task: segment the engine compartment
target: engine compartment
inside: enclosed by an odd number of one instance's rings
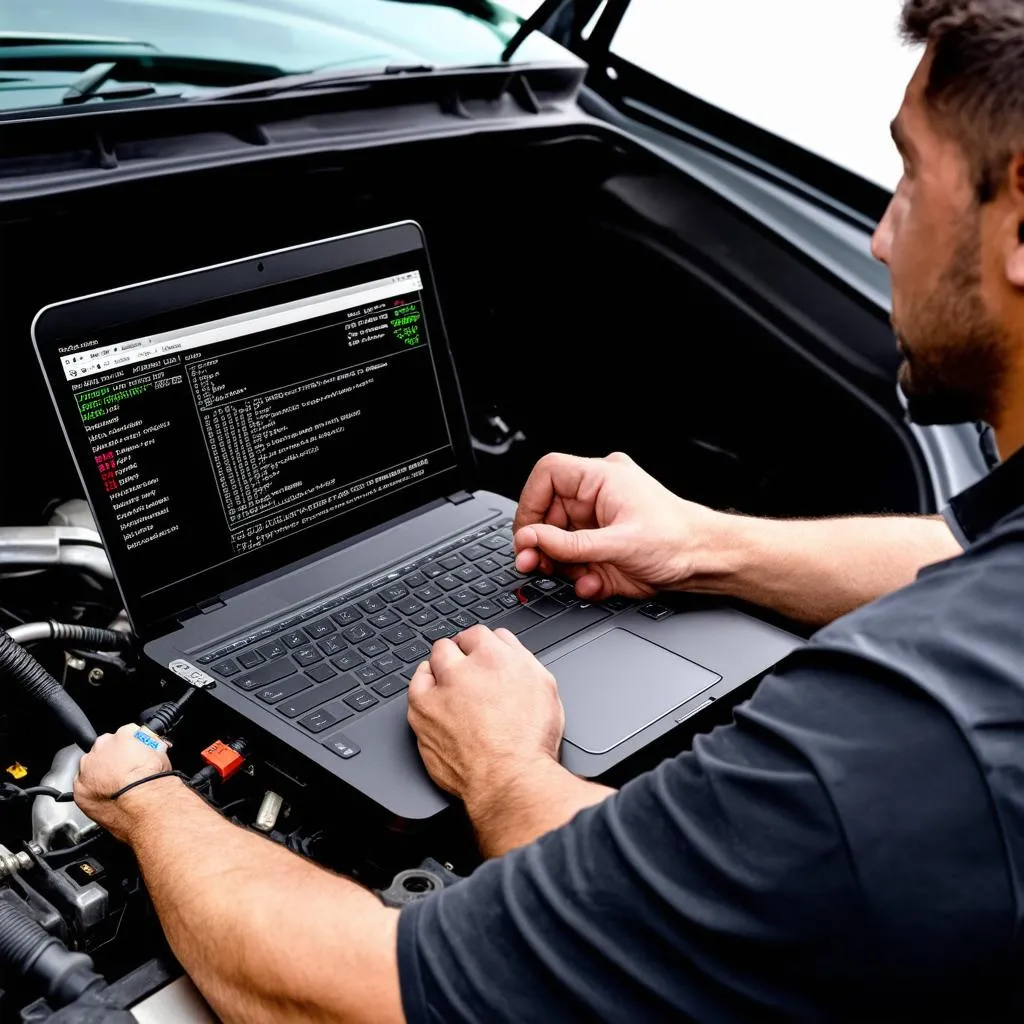
[[[0,424],[9,440],[0,458],[0,625],[15,632],[102,733],[145,717],[145,710],[182,696],[181,681],[158,678],[143,667],[131,643],[107,651],[24,624],[52,621],[116,630],[128,628],[31,349],[28,326],[37,309],[52,301],[409,217],[424,226],[479,461],[481,486],[514,497],[535,459],[551,449],[593,456],[623,449],[678,493],[715,507],[779,516],[931,511],[924,465],[903,420],[892,383],[898,358],[885,319],[760,225],[615,131],[584,124],[349,150],[326,147],[316,154],[65,192],[57,197],[0,204],[0,249],[6,256],[0,314],[6,381],[17,397],[0,406]],[[399,901],[421,897],[473,870],[479,858],[467,822],[455,812],[421,834],[398,834],[357,807],[312,791],[268,763],[224,722],[211,721],[200,694],[189,700],[173,733],[175,768],[209,778],[208,799],[229,819]],[[31,907],[37,921],[71,950],[83,951],[128,1004],[174,977],[175,967],[131,856],[67,803],[9,793],[0,802],[0,899]],[[69,791],[79,755],[54,717],[9,684],[0,707],[0,780]],[[0,967],[0,1019],[46,1020],[57,1006],[42,1001],[39,979]],[[715,724],[703,717],[645,756],[648,762],[684,748],[693,731]],[[217,747],[218,743],[244,751],[242,762]]]

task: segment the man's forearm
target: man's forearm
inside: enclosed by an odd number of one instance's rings
[[[251,1024],[285,1020],[397,1022],[402,1020],[396,961],[397,913],[382,906],[374,896],[352,882],[326,872],[273,843],[227,822],[175,778],[148,782],[121,798],[134,820],[129,838],[171,947],[186,970],[223,1020]]]
[[[473,824],[481,851],[488,857],[499,857],[513,849],[530,843],[542,835],[567,823],[582,809],[598,803],[616,791],[607,787],[581,779],[550,759],[543,759],[526,766],[511,769],[498,775],[491,775],[466,796],[465,801],[468,815]]]
[[[687,583],[685,589],[736,597],[777,611],[789,617],[814,625],[823,625],[856,608],[912,582],[922,567],[958,555],[962,549],[941,517],[862,517],[820,520],[771,520],[728,515],[721,518],[721,534],[715,546],[714,563]]]

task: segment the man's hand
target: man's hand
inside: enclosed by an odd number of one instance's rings
[[[575,581],[578,597],[597,601],[615,594],[643,598],[658,590],[681,586],[695,571],[694,554],[709,543],[722,516],[708,508],[684,500],[671,493],[624,454],[616,453],[599,460],[556,454],[547,455],[537,463],[522,492],[514,523],[517,569],[524,572],[558,573]]]
[[[130,811],[134,794],[144,787],[130,791],[116,801],[111,799],[111,795],[133,781],[171,769],[166,752],[166,745],[159,741],[157,749],[135,736],[141,726],[130,724],[121,727],[116,734],[104,734],[98,738],[91,751],[82,758],[74,784],[75,801],[85,814],[124,842],[129,838],[132,820]],[[146,785],[160,785],[162,780]]]
[[[429,662],[422,663],[410,682],[408,716],[427,770],[438,785],[469,803],[480,792],[488,791],[540,763],[556,764],[565,717],[552,674],[507,630],[492,631],[479,624],[453,638],[436,641]]]

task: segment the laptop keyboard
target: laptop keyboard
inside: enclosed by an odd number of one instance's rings
[[[429,657],[432,643],[480,623],[510,629],[534,654],[638,602],[616,597],[597,605],[579,601],[571,585],[553,578],[520,574],[515,568],[510,519],[476,531],[380,577],[202,655],[197,662],[307,734],[320,734],[403,693],[418,664]],[[653,601],[638,605],[638,610],[652,619],[665,618],[671,610]],[[324,743],[345,758],[359,752],[352,743]]]

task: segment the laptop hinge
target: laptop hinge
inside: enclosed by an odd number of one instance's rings
[[[463,489],[455,492],[447,496],[448,501],[453,504],[461,504],[473,499],[473,495]]]

